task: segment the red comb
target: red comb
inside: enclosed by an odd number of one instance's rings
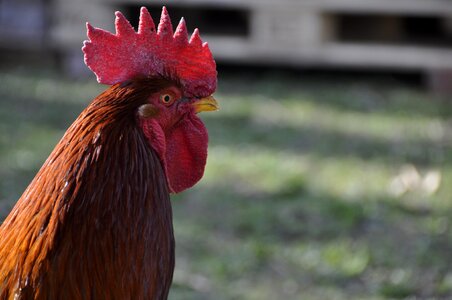
[[[83,50],[85,63],[95,74],[99,83],[108,84],[113,84],[127,80],[139,75],[149,76],[159,74],[163,75],[168,74],[178,79],[184,88],[187,96],[196,96],[201,97],[211,95],[216,89],[217,78],[216,65],[207,43],[203,43],[196,28],[189,41],[185,22],[182,18],[174,34],[169,15],[165,7],[163,7],[160,22],[156,33],[153,20],[146,8],[142,6],[140,16],[138,32],[136,32],[126,18],[119,12],[115,13],[116,17],[115,22],[116,34],[94,27],[87,23],[87,35],[89,40],[84,42]]]

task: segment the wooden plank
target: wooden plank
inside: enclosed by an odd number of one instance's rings
[[[332,43],[320,48],[319,60],[324,63],[351,66],[356,66],[380,68],[424,69],[445,67],[446,68],[452,68],[452,51],[445,49],[429,47],[405,46],[401,46],[362,44],[338,44]]]
[[[269,45],[273,46],[290,47],[316,47],[320,45],[323,34],[322,29],[322,18],[320,14],[310,9],[306,9],[302,11],[297,11],[259,9],[254,11],[251,17],[251,29],[250,42],[258,45],[265,46]]]
[[[169,3],[165,1],[158,1],[159,4],[165,5],[175,5],[198,6],[215,7],[219,8],[228,7],[255,9],[263,8],[280,9],[284,8],[289,10],[296,9],[310,8],[330,11],[378,13],[399,14],[408,15],[412,14],[419,15],[439,15],[446,16],[452,14],[452,1],[448,0],[305,0],[301,1],[285,0],[274,1],[270,0],[250,0],[246,1],[240,0],[218,0],[214,1],[208,0],[173,0]],[[111,0],[104,2],[118,4],[131,4],[144,5],[142,0],[131,0],[127,1],[121,0]]]
[[[338,66],[360,68],[383,68],[413,70],[417,70],[443,68],[452,68],[452,51],[446,49],[430,48],[424,48],[408,46],[361,45],[359,44],[342,44],[330,43],[318,48],[301,50],[300,48],[282,47],[275,45],[269,45],[266,47],[260,47],[250,43],[245,38],[219,37],[208,36],[204,38],[209,41],[209,43],[216,58],[221,61],[223,59],[228,61],[235,60],[245,61],[248,60],[254,63],[280,63],[297,65],[322,66]]]
[[[438,69],[432,69],[427,71],[427,78],[429,89],[433,92],[438,95],[444,95],[449,96],[452,92],[452,68],[448,69],[444,68]]]
[[[452,33],[452,1],[447,0],[281,0],[277,2],[269,0],[215,0],[172,0],[171,2],[155,1],[152,5],[179,5],[188,7],[213,8],[220,10],[224,8],[239,8],[249,11],[250,35],[246,37],[238,37],[210,36],[203,34],[203,40],[208,41],[217,60],[224,61],[305,66],[317,66],[363,68],[379,68],[409,70],[427,70],[452,69],[452,52],[451,48],[371,44],[345,43],[334,42],[336,13],[381,14],[388,17],[384,23],[378,23],[379,27],[386,26],[381,31],[396,43],[402,38],[398,27],[398,16],[435,16],[449,21],[449,29]],[[56,2],[57,14],[61,12],[51,31],[51,36],[56,45],[62,49],[79,49],[81,42],[85,37],[84,21],[88,20],[95,26],[111,30],[113,26],[113,11],[123,6],[134,4],[140,7],[144,2],[137,0],[110,0],[96,1],[83,7],[72,2],[64,2],[60,0]]]
[[[429,15],[436,15],[447,16],[452,14],[452,1],[446,0],[311,0],[304,2],[305,5],[318,7],[324,10],[340,12],[380,13],[385,14],[416,15],[422,16]]]

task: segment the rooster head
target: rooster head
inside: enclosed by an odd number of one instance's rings
[[[207,157],[208,134],[204,124],[197,115],[200,112],[218,110],[218,105],[212,95],[216,88],[217,78],[216,65],[207,43],[203,43],[196,28],[189,40],[185,20],[181,20],[174,33],[167,10],[164,6],[157,31],[148,10],[142,6],[138,31],[137,33],[127,20],[120,12],[116,12],[116,35],[87,24],[87,33],[89,40],[84,42],[83,50],[87,66],[96,74],[98,82],[123,87],[141,85],[152,87],[136,108],[136,119],[151,147],[158,155],[162,164],[170,191],[174,193],[180,192],[194,185],[203,175]]]

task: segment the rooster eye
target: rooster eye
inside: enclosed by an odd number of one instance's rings
[[[172,102],[173,98],[170,94],[162,94],[160,97],[161,101],[165,104],[170,104]]]

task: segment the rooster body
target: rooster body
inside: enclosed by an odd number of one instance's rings
[[[180,22],[174,35],[168,13],[164,7],[157,33],[148,10],[142,7],[138,33],[134,30],[121,13],[116,13],[116,35],[87,25],[89,41],[84,42],[85,63],[96,73],[99,83],[113,84],[85,109],[64,135],[0,228],[0,300],[29,299],[166,299],[171,285],[175,261],[175,251],[170,194],[180,192],[194,185],[203,176],[207,155],[208,132],[196,113],[218,109],[217,103],[211,95],[216,87],[216,73],[215,64],[207,44],[203,44],[196,29],[189,41],[184,21]]]
[[[135,111],[145,98],[146,89],[131,91],[128,96],[119,85],[111,88],[94,100],[67,131],[0,229],[0,299],[165,299],[171,283],[174,265],[174,242],[170,199],[164,173],[156,153],[148,144],[146,138],[137,125]]]

